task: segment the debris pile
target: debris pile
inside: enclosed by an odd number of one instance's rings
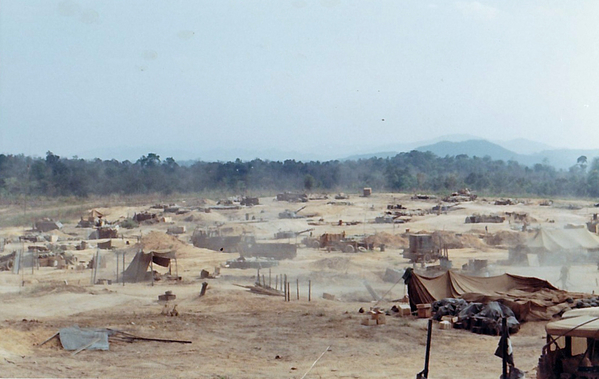
[[[258,294],[274,296],[285,296],[285,293],[282,291],[266,285],[262,285],[262,284],[257,282],[252,286],[235,284],[236,286],[248,289],[250,292]]]
[[[462,299],[448,298],[436,301],[432,304],[433,320],[441,321],[446,316],[450,316],[454,327],[466,329],[478,334],[499,335],[501,331],[502,318],[507,316],[507,324],[511,335],[519,331],[520,325],[513,312],[510,308],[496,301],[492,301],[486,304],[475,302],[469,303]]]
[[[468,188],[463,188],[465,189],[460,189],[459,191],[455,192],[448,196],[442,199],[445,202],[466,202],[473,201],[477,199],[477,195],[473,194]]]
[[[226,261],[224,265],[225,268],[229,268],[250,269],[248,268],[257,269],[266,268],[278,266],[279,262],[275,259],[264,257],[245,257],[241,256],[238,258]]]
[[[504,217],[497,215],[477,214],[473,214],[475,215],[467,216],[464,223],[502,223],[505,221],[505,217]]]
[[[511,199],[500,199],[495,201],[494,205],[515,205],[517,202],[515,200]]]
[[[517,232],[509,231],[500,231],[496,233],[490,233],[484,236],[484,240],[487,245],[494,246],[505,246],[514,247],[524,243],[525,241],[525,235],[521,233]]]
[[[60,329],[59,331],[41,343],[39,347],[56,338],[59,338],[62,345],[65,350],[74,351],[71,355],[75,355],[84,350],[109,350],[109,340],[126,342],[145,341],[185,343],[192,343],[192,341],[165,339],[139,337],[129,333],[117,330],[106,328],[81,328],[76,325],[74,326]]]

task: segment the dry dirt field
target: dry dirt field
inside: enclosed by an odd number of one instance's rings
[[[374,219],[385,211],[387,204],[400,204],[412,211],[429,211],[439,200],[411,200],[409,195],[376,193],[369,197],[351,196],[347,204],[329,204],[331,199],[297,203],[277,202],[270,198],[260,198],[260,205],[234,210],[213,210],[209,213],[196,210],[172,217],[171,222],[145,225],[135,229],[119,229],[123,237],[113,241],[117,248],[135,249],[140,234],[146,248],[176,250],[179,281],[91,285],[92,270],[58,269],[54,267],[24,268],[19,275],[8,271],[0,272],[0,377],[93,377],[280,378],[413,378],[423,369],[427,320],[413,317],[386,317],[386,325],[364,326],[359,309],[372,307],[374,302],[362,282],[367,281],[385,300],[378,305],[387,310],[407,293],[403,283],[395,285],[381,280],[386,268],[401,269],[412,266],[401,256],[406,231],[444,231],[460,238],[462,246],[448,251],[456,269],[473,258],[489,259],[491,274],[511,273],[541,277],[557,285],[561,266],[517,267],[502,265],[508,256],[508,240],[496,246],[487,245],[482,238],[487,233],[511,232],[523,235],[520,224],[506,221],[500,224],[465,224],[464,217],[477,213],[485,214],[511,212],[527,213],[531,219],[530,227],[581,224],[589,220],[593,210],[586,201],[557,201],[551,206],[539,206],[540,200],[526,199],[516,205],[496,206],[492,198],[461,203],[441,214],[423,212],[404,224],[375,224]],[[270,271],[270,281],[285,273],[291,283],[291,301],[285,303],[284,298],[254,294],[236,285],[248,286],[254,284],[256,271],[222,268],[217,279],[199,279],[202,268],[211,271],[236,255],[192,247],[190,240],[193,229],[216,226],[232,227],[234,231],[250,233],[260,239],[272,239],[277,231],[298,231],[313,227],[313,234],[345,232],[349,235],[375,235],[387,244],[387,249],[352,253],[332,252],[299,246],[296,259],[282,261]],[[499,337],[478,335],[464,330],[442,330],[435,328],[433,332],[430,378],[498,378],[501,373],[501,360],[493,355]],[[56,338],[40,347],[42,342],[64,327],[73,326],[117,329],[144,337],[192,341],[188,344],[145,341],[129,342],[111,342],[109,351],[82,351],[76,355],[64,350]],[[532,378],[544,339],[544,322],[528,322],[512,338],[516,364]],[[95,253],[97,240],[88,240],[88,249],[75,251],[75,246],[87,238],[92,229],[75,228],[77,220],[63,220],[63,230],[54,232],[59,242],[82,261],[89,261]],[[580,265],[571,267],[568,289],[583,292],[599,291],[599,274],[596,265]],[[116,221],[151,208],[147,206],[99,208],[108,221]],[[24,228],[2,228],[0,237],[9,242],[0,256],[26,245],[15,241],[26,232]],[[179,316],[171,317],[161,314],[164,305],[157,298],[168,289],[175,294]],[[109,264],[97,273],[98,278],[115,279],[117,271],[115,252],[102,250]],[[295,210],[304,205],[311,218],[279,219],[277,214],[286,209]],[[175,238],[164,233],[172,225],[186,226],[187,232]],[[178,204],[194,209],[201,201],[187,199]],[[209,282],[206,296],[198,297],[203,281]],[[326,292],[335,296],[335,300],[325,300],[321,295]],[[312,283],[311,301],[308,301],[308,280]],[[267,282],[269,278],[268,270],[261,270]],[[6,208],[0,214],[20,211]],[[300,238],[288,241],[300,244]]]

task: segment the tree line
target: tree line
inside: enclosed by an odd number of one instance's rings
[[[147,194],[198,193],[212,191],[252,195],[275,191],[346,192],[358,191],[365,187],[370,187],[379,192],[449,192],[466,187],[481,194],[503,196],[580,197],[599,197],[599,159],[594,158],[589,166],[586,157],[582,156],[567,170],[558,170],[547,164],[542,163],[529,167],[514,161],[493,160],[489,157],[470,157],[466,155],[439,157],[429,152],[410,151],[388,158],[375,158],[340,161],[336,160],[303,162],[294,160],[274,161],[255,159],[250,161],[208,162],[199,161],[188,165],[180,165],[172,158],[161,159],[155,152],[144,155],[135,162],[113,160],[65,158],[48,151],[45,158],[0,154],[0,199],[13,199],[23,195],[55,197],[72,196],[82,197],[120,194],[125,195]]]

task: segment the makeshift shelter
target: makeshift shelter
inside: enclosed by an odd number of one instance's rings
[[[96,209],[92,209],[89,213],[88,215],[88,219],[93,220],[104,217],[104,214],[103,214],[97,210]]]
[[[126,282],[136,282],[153,280],[153,264],[164,267],[170,267],[171,263],[171,260],[175,260],[175,266],[177,266],[176,259],[176,255],[174,251],[168,250],[158,251],[154,250],[146,253],[142,251],[139,251],[127,268],[123,273],[123,277]],[[151,271],[147,271],[149,266],[151,267]]]
[[[49,219],[43,219],[36,222],[35,223],[35,228],[37,231],[44,232],[48,232],[54,230],[58,230],[62,229],[63,225],[60,221],[57,221]]]
[[[111,333],[110,329],[90,328],[80,328],[77,326],[61,328],[59,334],[60,342],[65,350],[109,350],[109,343],[108,338]]]
[[[478,302],[487,303],[491,301],[497,301],[509,307],[514,313],[518,320],[548,320],[554,315],[569,307],[567,302],[569,298],[583,297],[583,294],[574,294],[558,289],[545,280],[532,277],[525,277],[508,274],[491,277],[475,277],[463,275],[450,271],[436,277],[426,277],[419,275],[408,269],[404,275],[408,290],[411,308],[415,311],[417,304],[429,304],[435,301],[448,298],[461,298],[469,302]]]

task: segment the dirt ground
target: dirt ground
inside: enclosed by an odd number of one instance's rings
[[[126,263],[132,259],[140,235],[146,249],[174,249],[178,256],[176,270],[182,281],[91,285],[92,270],[60,270],[53,267],[25,268],[18,274],[0,271],[0,377],[89,377],[290,378],[311,378],[412,378],[423,369],[427,319],[387,316],[385,325],[363,326],[359,308],[370,309],[374,304],[363,282],[367,282],[386,299],[378,305],[387,310],[407,293],[403,282],[395,285],[381,280],[386,268],[403,269],[412,265],[401,257],[406,231],[446,232],[456,237],[460,247],[448,250],[454,267],[460,267],[471,259],[489,259],[491,275],[507,272],[544,278],[557,285],[561,266],[519,267],[502,265],[508,256],[507,247],[523,235],[522,224],[507,221],[501,224],[465,224],[464,217],[477,213],[523,212],[535,220],[528,227],[581,224],[589,220],[593,210],[586,202],[555,202],[552,207],[539,206],[540,200],[528,199],[514,206],[495,206],[491,199],[459,204],[444,214],[427,213],[438,201],[412,201],[409,195],[375,194],[368,198],[351,195],[350,204],[329,204],[333,199],[295,204],[260,198],[261,205],[234,210],[192,211],[182,215],[173,215],[171,223],[157,223],[130,230],[120,229],[124,237],[113,240],[118,252],[127,250]],[[237,255],[196,248],[189,241],[194,228],[229,227],[271,241],[277,231],[299,231],[314,227],[313,235],[345,232],[349,235],[373,235],[388,248],[350,254],[299,247],[297,257],[260,273],[273,285],[283,273],[291,283],[291,300],[252,293],[239,286],[253,285],[257,271],[222,268],[217,279],[199,279],[202,268],[214,273],[214,268]],[[499,337],[479,335],[463,330],[442,330],[436,327],[433,332],[430,378],[498,378],[501,373],[501,360],[493,355]],[[144,337],[192,341],[188,344],[144,341],[110,343],[110,351],[83,351],[76,355],[64,350],[56,339],[39,346],[61,328],[74,325],[116,329]],[[532,378],[544,341],[544,322],[527,322],[512,338],[516,364]],[[92,229],[75,228],[77,220],[64,220],[57,243],[86,263],[96,253],[96,241],[87,239]],[[599,291],[599,273],[595,264],[572,265],[568,290],[587,292]],[[383,214],[388,204],[401,204],[415,214],[406,224],[375,224],[374,218]],[[152,211],[151,206],[100,208],[109,221],[132,216],[135,212]],[[112,251],[101,251],[107,262],[97,277],[116,280],[119,255]],[[2,255],[25,245],[14,240],[27,232],[22,228],[0,228],[0,237],[9,241]],[[161,315],[164,304],[157,300],[167,289],[176,294],[177,317]],[[302,211],[315,217],[279,220],[278,213],[286,209],[296,210],[307,204]],[[170,225],[186,226],[186,233],[175,237],[163,234]],[[503,233],[502,244],[492,246],[485,243],[485,235]],[[198,297],[203,281],[209,282],[206,296]],[[86,250],[74,249],[84,239],[90,244]],[[306,233],[288,241],[299,244]],[[323,293],[334,295],[336,300],[324,300]],[[308,282],[311,286],[311,301],[308,301]]]

